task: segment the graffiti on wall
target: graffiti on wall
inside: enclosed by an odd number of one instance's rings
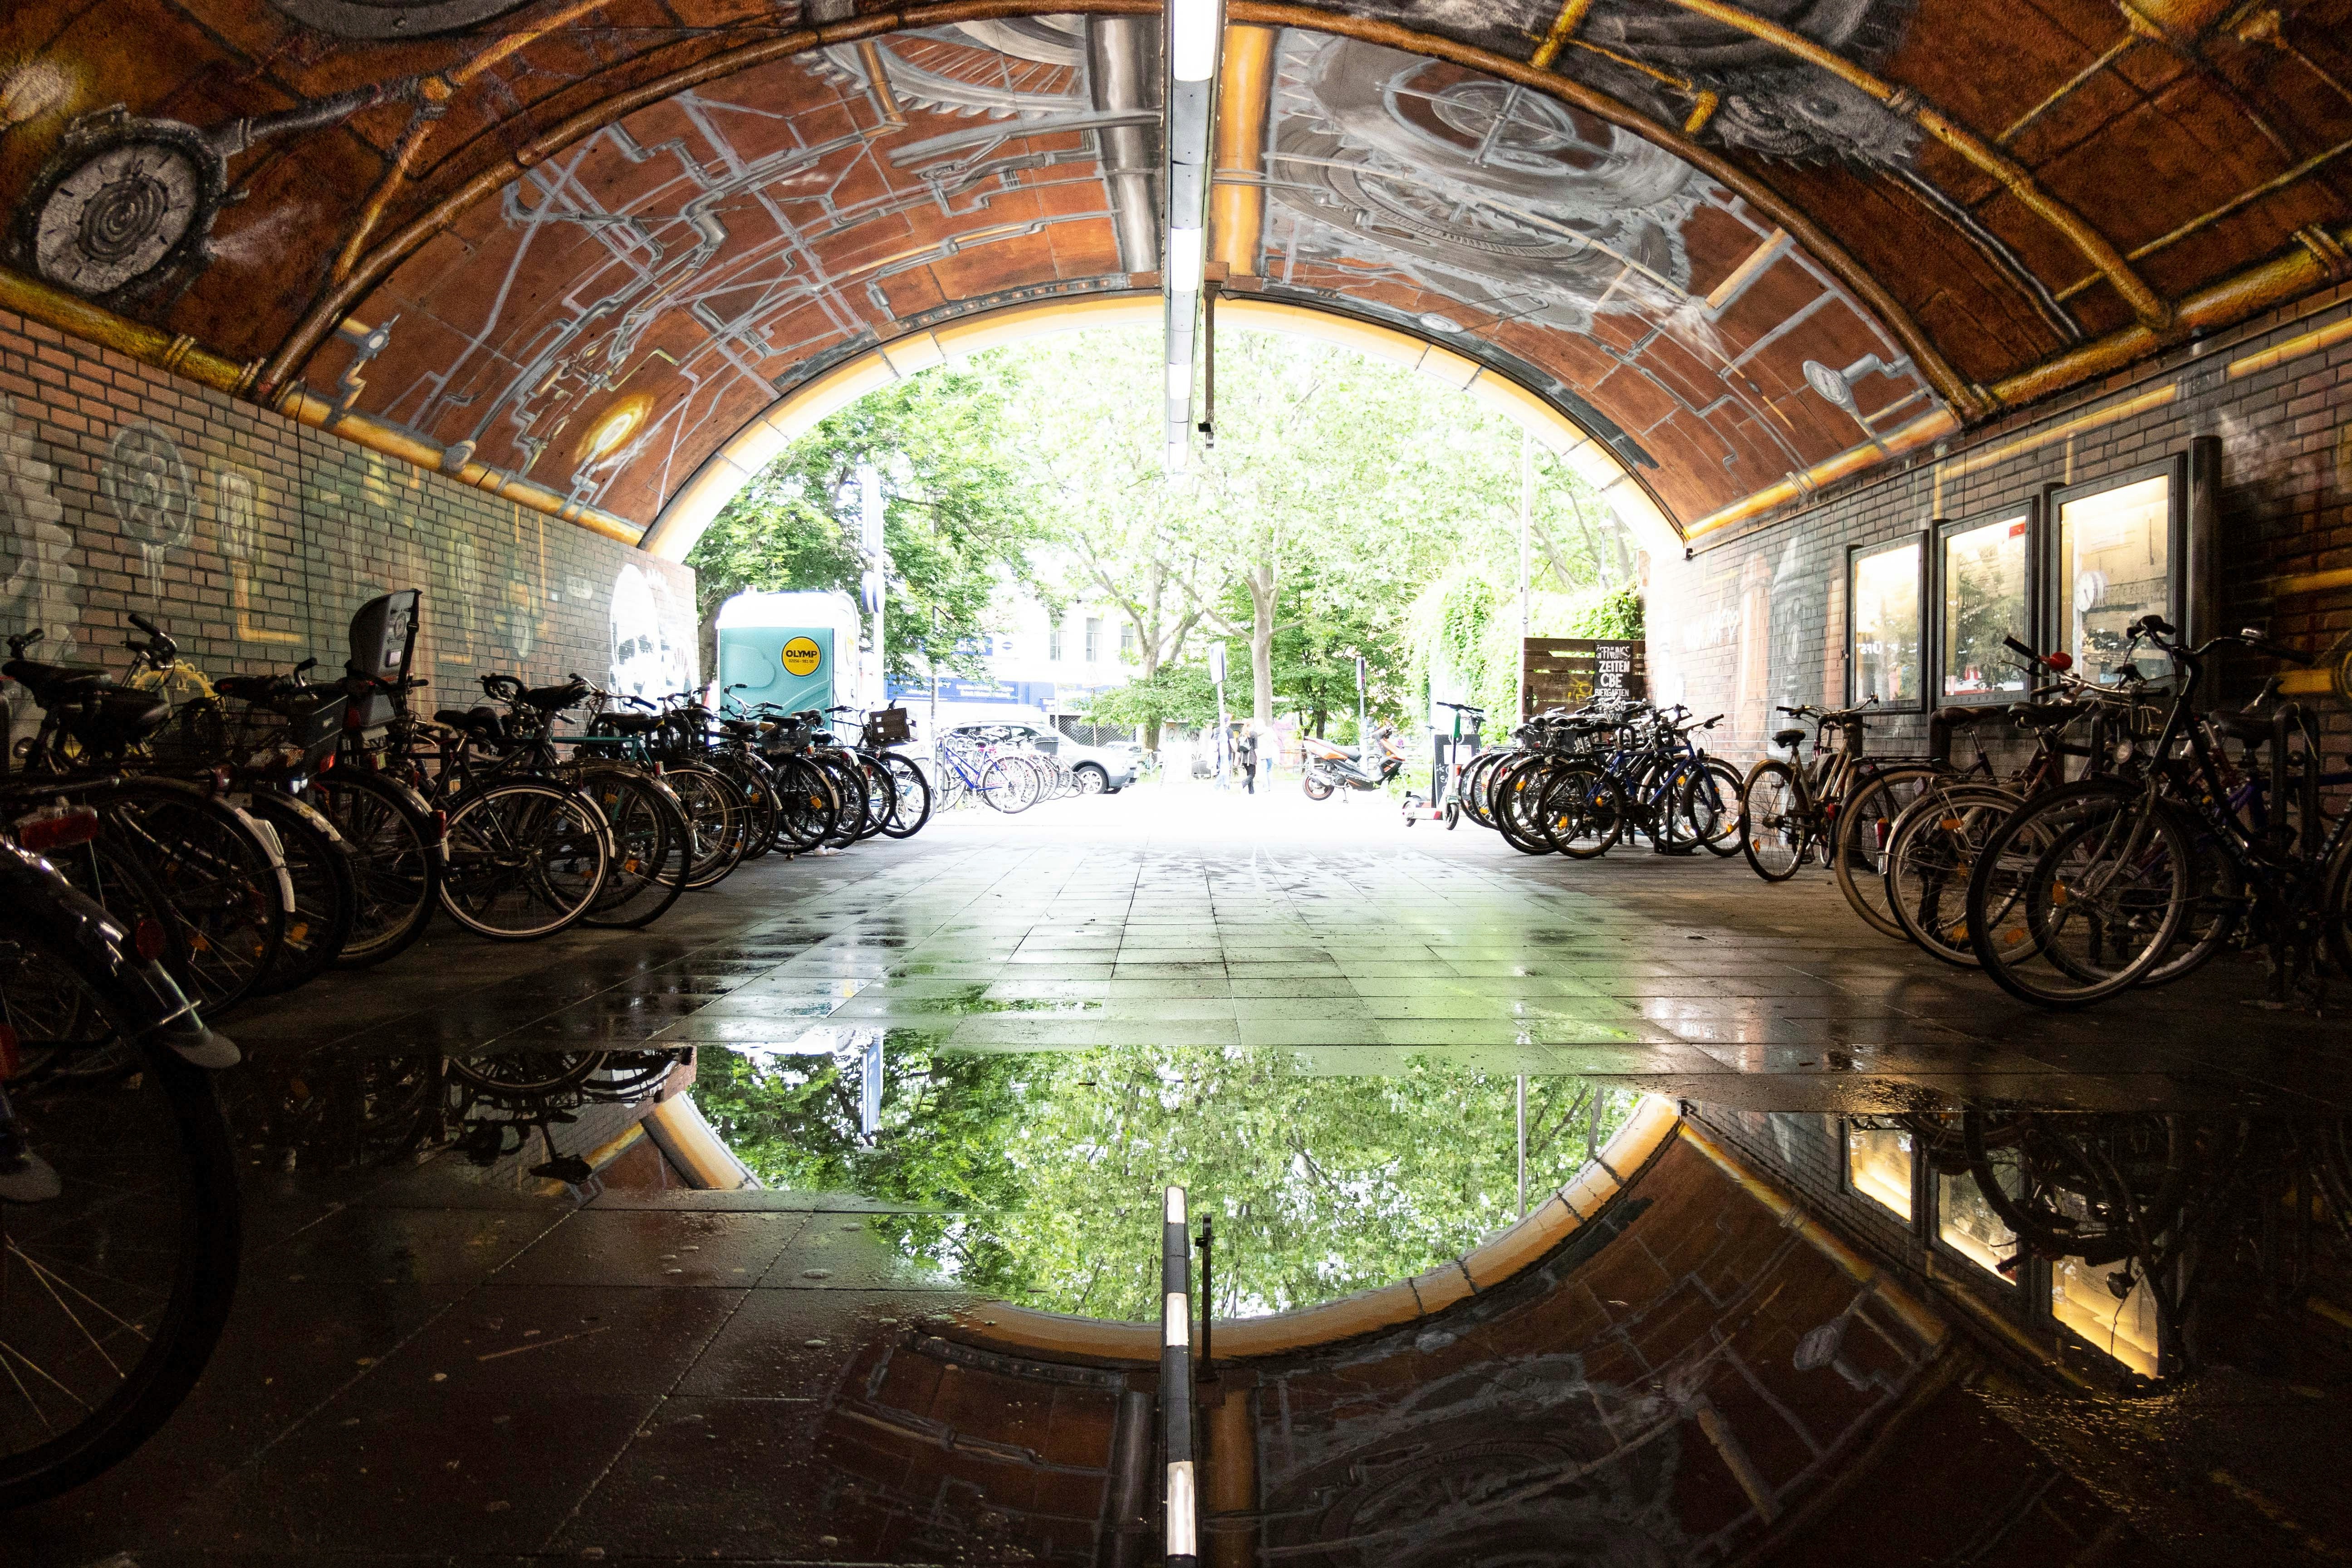
[[[74,539],[65,527],[65,509],[55,490],[56,469],[43,457],[28,420],[20,419],[13,395],[0,395],[0,630],[12,634],[39,629],[46,633],[34,656],[50,662],[68,662],[74,657],[81,598],[79,577],[71,561]],[[20,706],[28,702],[21,688],[10,681],[0,700],[5,706],[12,735],[22,726]]]
[[[625,565],[615,576],[609,599],[608,624],[613,644],[607,688],[617,693],[656,700],[686,689],[691,682],[692,644],[677,639],[671,629],[683,624],[674,606],[667,605],[668,584],[633,565]]]

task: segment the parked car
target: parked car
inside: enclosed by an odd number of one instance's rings
[[[1087,793],[1117,793],[1134,781],[1139,766],[1139,749],[1127,741],[1101,746],[1087,746],[1051,728],[1022,721],[961,723],[946,731],[951,736],[992,743],[1025,744],[1055,758],[1072,772]]]

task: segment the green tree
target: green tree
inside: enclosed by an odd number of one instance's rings
[[[910,1047],[888,1051],[882,1131],[869,1141],[858,1134],[856,1053],[759,1061],[706,1050],[697,1069],[696,1101],[745,1162],[773,1185],[853,1190],[926,1211],[879,1218],[899,1247],[977,1289],[1045,1310],[1134,1321],[1158,1315],[1160,1194],[1169,1184],[1185,1186],[1197,1214],[1214,1213],[1220,1235],[1216,1310],[1228,1317],[1291,1310],[1424,1272],[1517,1217],[1514,1079],[1419,1057],[1388,1076],[1306,1076],[1285,1052],[1206,1047],[964,1056]],[[1530,1202],[1566,1183],[1630,1112],[1637,1097],[1563,1078],[1528,1079]]]
[[[719,604],[740,590],[839,590],[856,597],[863,571],[856,470],[870,462],[883,477],[885,546],[893,565],[886,614],[886,668],[895,679],[928,676],[927,652],[935,649],[942,670],[976,674],[993,597],[1004,579],[1034,580],[1030,554],[1046,534],[1007,415],[1007,374],[993,362],[936,369],[882,388],[832,416],[777,458],[723,509],[687,558],[698,573],[698,599],[707,634]]]

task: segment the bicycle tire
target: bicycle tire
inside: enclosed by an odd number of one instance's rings
[[[281,859],[250,816],[192,784],[153,776],[112,778],[74,794],[100,811],[108,833],[140,859],[162,890],[171,921],[180,928],[184,958],[174,978],[210,1017],[223,1016],[254,994],[278,960],[291,892]]]
[[[613,837],[613,858],[604,887],[580,921],[594,929],[643,929],[669,910],[684,893],[692,858],[693,834],[681,803],[662,781],[625,763],[605,763],[583,765],[580,780],[606,818]]]
[[[1802,778],[1791,765],[1777,760],[1758,762],[1742,784],[1739,816],[1741,849],[1751,869],[1764,880],[1776,883],[1788,881],[1802,865],[1811,837],[1810,816],[1802,808],[1805,798]]]
[[[312,776],[306,792],[352,850],[359,901],[353,928],[334,962],[336,969],[353,970],[373,966],[404,952],[423,935],[440,903],[442,835],[431,807],[409,787],[362,769],[346,766]]]
[[[17,1447],[14,1405],[0,1416],[0,1510],[57,1496],[110,1468],[162,1428],[184,1402],[210,1360],[235,1298],[241,1247],[241,1209],[235,1150],[209,1076],[152,1039],[135,1047],[111,1074],[26,1075],[10,1082],[9,1093],[33,1146],[57,1172],[60,1192],[46,1201],[0,1204],[0,1294],[14,1362],[49,1364],[48,1377],[91,1381],[72,1395],[84,1414],[63,1431],[36,1406],[39,1437]],[[0,947],[41,967],[40,984],[78,986],[120,1042],[136,1037],[139,1013],[88,954],[17,910],[0,916]],[[86,1325],[100,1313],[67,1310],[53,1289],[58,1282],[101,1310],[123,1332],[94,1336]],[[46,1348],[52,1334],[70,1346],[77,1333],[93,1352],[50,1358]],[[0,961],[0,996],[14,991],[17,963]],[[148,1329],[135,1361],[126,1353],[142,1337],[131,1325]],[[170,1237],[168,1270],[157,1256]]]
[[[573,925],[592,908],[604,880],[611,854],[610,830],[590,797],[576,789],[541,780],[501,780],[461,792],[449,805],[440,894],[441,906],[461,925],[493,941],[541,941]]]
[[[1743,777],[1732,764],[1722,758],[1703,754],[1704,780],[1696,786],[1710,792],[1717,823],[1714,833],[1701,835],[1701,846],[1716,857],[1727,858],[1740,854],[1740,803]]]
[[[664,782],[677,796],[693,829],[694,858],[684,883],[688,890],[702,890],[716,886],[732,873],[744,858],[751,824],[740,790],[725,774],[698,763],[673,764],[665,768]]]
[[[890,822],[882,831],[893,839],[905,839],[913,837],[928,824],[933,809],[931,788],[921,769],[910,758],[887,752],[881,754],[893,784],[894,805]]]
[[[1574,763],[1555,773],[1546,786],[1538,818],[1545,839],[1553,850],[1569,858],[1582,860],[1600,858],[1622,839],[1627,814],[1622,794],[1615,779],[1598,767]]]
[[[1971,940],[1984,971],[2013,996],[2052,1009],[2077,1009],[2130,988],[2168,950],[2186,901],[2189,848],[2172,814],[2158,808],[2126,816],[2147,801],[2143,790],[2110,778],[2083,780],[2034,796],[1991,831],[1972,871],[1967,909]],[[2130,864],[2145,844],[2159,850],[2168,883],[2163,907],[2151,917],[2144,895],[2129,904],[2123,925],[2140,939],[2137,952],[2112,963],[2098,952],[2076,954],[2062,939],[2071,926],[2081,925],[2094,940],[2118,921],[2100,919],[2100,903],[2116,907],[2108,891],[2126,873],[2141,881],[2146,868]],[[2083,848],[2118,865],[2105,879],[2079,870],[2072,891],[2063,879],[2067,855]],[[2007,899],[2010,912],[1997,918],[1988,914],[1997,899]],[[2103,843],[2086,842],[2095,832],[2105,836]]]
[[[353,931],[359,910],[359,892],[352,854],[331,822],[310,806],[291,797],[265,790],[255,793],[247,808],[278,834],[295,898],[277,961],[261,984],[259,994],[276,994],[292,991],[331,968]]]
[[[1983,837],[2023,801],[2016,793],[1995,784],[1951,784],[1926,795],[1895,820],[1882,874],[1885,899],[1905,935],[1931,956],[1959,968],[1980,966],[1967,931],[1966,899],[1969,878]]]
[[[1885,896],[1884,871],[1895,821],[1943,775],[1935,768],[1889,768],[1874,773],[1848,794],[1836,816],[1835,840],[1831,857],[1833,878],[1850,907],[1872,930],[1898,941],[1908,936],[1891,907],[1882,907]]]

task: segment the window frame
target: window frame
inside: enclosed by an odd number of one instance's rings
[[[1844,707],[1854,707],[1863,700],[1858,692],[1858,660],[1855,656],[1856,608],[1855,573],[1862,559],[1908,547],[1918,552],[1917,569],[1921,615],[1920,645],[1921,680],[1915,699],[1891,702],[1882,698],[1873,710],[1883,713],[1916,713],[1927,710],[1928,671],[1940,665],[1940,658],[1931,659],[1929,599],[1931,530],[1846,547],[1842,661],[1843,665]]]
[[[1942,687],[1948,637],[1946,611],[1948,542],[1952,537],[2024,516],[2026,525],[2024,621],[2017,632],[2021,639],[2033,645],[2045,621],[2041,602],[2046,578],[2042,534],[2045,510],[2042,497],[2030,497],[2017,505],[1997,508],[1959,519],[1938,519],[1934,521],[1929,565],[1929,602],[1933,606],[1932,633],[1922,641],[1932,641],[1933,706],[2001,706],[2024,700],[2024,693],[1947,693]]]
[[[2046,487],[2041,506],[2048,522],[2042,531],[2041,612],[2044,651],[2073,651],[2066,642],[2065,615],[2071,595],[2061,592],[2063,507],[2069,502],[2091,498],[2162,476],[2168,479],[2168,593],[2164,617],[2176,627],[2185,626],[2188,597],[2187,452],[2178,451],[2094,479]]]

